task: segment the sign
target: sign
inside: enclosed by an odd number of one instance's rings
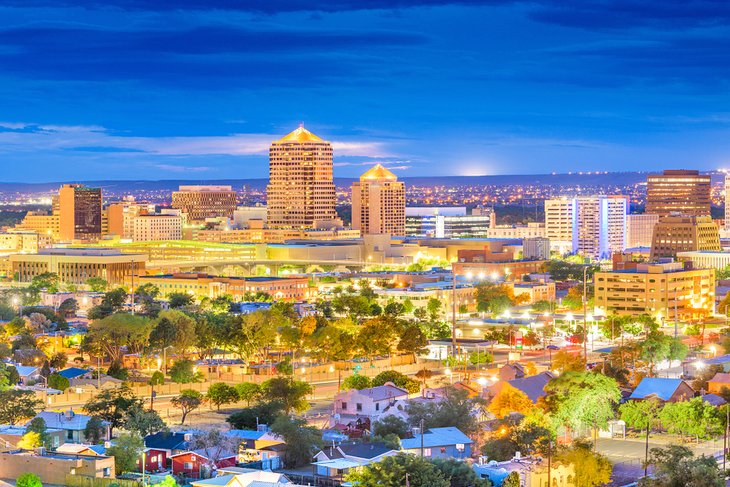
[[[523,347],[523,336],[522,332],[518,332],[520,331],[514,333],[514,340],[515,348],[518,349],[522,349]]]

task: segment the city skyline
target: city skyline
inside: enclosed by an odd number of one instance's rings
[[[729,157],[725,56],[727,9],[718,5],[622,6],[612,8],[590,3],[563,9],[557,3],[461,2],[439,5],[428,2],[369,3],[366,7],[351,2],[318,3],[316,9],[300,2],[220,4],[158,4],[153,11],[137,3],[118,0],[104,5],[53,1],[5,4],[0,25],[0,101],[4,109],[0,123],[0,154],[6,170],[3,180],[32,182],[113,179],[165,179],[218,180],[241,176],[266,178],[268,145],[301,123],[333,144],[335,177],[354,178],[378,161],[403,178],[418,176],[641,170],[690,167],[708,170],[724,167]]]

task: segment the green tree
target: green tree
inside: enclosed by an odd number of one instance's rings
[[[36,474],[32,473],[25,473],[20,475],[16,481],[16,487],[43,487],[40,478]]]
[[[76,299],[72,298],[68,298],[61,303],[57,311],[58,315],[64,318],[68,318],[75,315],[78,310],[78,303]]]
[[[410,378],[404,374],[394,370],[389,370],[380,373],[373,378],[371,383],[373,387],[383,385],[388,382],[392,383],[397,387],[405,389],[410,393],[416,393],[420,391],[420,385],[418,381]]]
[[[718,467],[716,460],[712,457],[706,456],[695,457],[693,452],[687,446],[672,445],[662,448],[652,448],[648,463],[655,467],[652,477],[646,477],[640,480],[639,487],[721,487],[726,485],[722,471]]]
[[[17,445],[19,449],[26,450],[33,450],[41,446],[42,442],[40,434],[32,431],[29,431],[24,434],[20,440]]]
[[[294,411],[298,413],[302,413],[310,408],[310,403],[306,400],[306,396],[312,394],[314,390],[313,386],[306,382],[295,380],[289,377],[275,377],[262,383],[261,388],[261,396],[268,401],[277,401],[283,404],[284,411],[287,415]]]
[[[70,383],[68,379],[64,377],[57,373],[54,373],[49,376],[47,380],[49,388],[58,389],[56,390],[64,391],[70,387]]]
[[[393,415],[386,415],[373,424],[373,431],[374,435],[382,437],[392,434],[394,434],[400,438],[405,438],[409,435],[410,431],[408,423],[400,417]]]
[[[342,382],[341,386],[341,390],[346,391],[352,389],[363,390],[372,387],[372,381],[369,377],[357,374],[353,374],[345,378]]]
[[[107,291],[108,286],[108,281],[100,277],[92,277],[87,279],[85,283],[91,292],[99,293]]]
[[[102,420],[96,416],[92,416],[87,423],[84,429],[84,437],[86,441],[92,444],[99,444],[104,436],[104,430],[105,428]]]
[[[567,372],[547,383],[545,390],[547,394],[544,398],[548,411],[552,413],[557,425],[563,425],[575,430],[584,426],[593,426],[594,429],[606,427],[608,420],[614,418],[614,408],[621,396],[618,385],[614,379],[602,375],[589,372]]]
[[[269,402],[263,402],[250,407],[244,408],[238,412],[232,414],[225,420],[235,429],[256,429],[258,425],[262,424],[271,425],[280,416],[284,413],[284,407],[282,403],[277,401],[271,401]]]
[[[124,426],[127,431],[137,434],[143,438],[149,435],[168,430],[167,425],[157,412],[153,410],[147,410],[139,407],[131,410],[127,415],[126,421]]]
[[[142,438],[135,434],[121,434],[115,441],[113,445],[108,448],[106,454],[115,457],[115,465],[116,475],[120,475],[125,472],[131,472],[136,470],[138,460],[141,455],[144,448],[144,442]]]
[[[108,422],[110,426],[110,430],[123,426],[130,412],[143,407],[143,401],[132,393],[131,389],[125,385],[119,388],[106,390],[100,392],[86,403],[83,408],[87,414],[98,417]]]
[[[407,485],[414,487],[451,487],[450,482],[436,465],[428,460],[419,456],[407,454],[400,454],[393,456],[387,457],[382,460],[352,472],[346,477],[347,481],[362,487],[400,487]]]
[[[350,359],[353,355],[354,343],[353,333],[339,326],[333,325],[325,325],[314,332],[310,339],[310,343],[312,347],[312,354],[315,358],[330,362]]]
[[[235,385],[235,388],[238,395],[239,399],[246,402],[247,406],[250,406],[251,402],[257,400],[261,393],[261,388],[259,384],[247,382],[243,382]]]
[[[573,485],[584,487],[592,487],[604,485],[610,482],[611,478],[612,466],[609,460],[604,456],[594,452],[590,442],[575,441],[572,446],[559,450],[556,456],[556,460],[563,463],[572,465],[574,470]]]
[[[26,428],[26,432],[32,432],[37,433],[40,439],[41,444],[47,448],[51,448],[51,437],[47,431],[46,421],[41,417],[34,417],[30,422]]]
[[[427,349],[429,341],[427,336],[419,325],[414,323],[403,326],[397,346],[398,351],[411,354],[415,356],[424,353]]]
[[[362,355],[371,359],[380,355],[387,355],[391,353],[398,339],[396,327],[392,321],[384,317],[377,317],[367,321],[360,329],[355,339],[356,347]]]
[[[518,472],[510,472],[504,480],[503,479],[502,487],[521,487],[521,480]]]
[[[97,354],[109,356],[112,361],[121,362],[123,350],[129,353],[141,352],[147,344],[151,329],[151,322],[146,317],[124,313],[117,313],[91,323],[84,342],[86,347]]]
[[[493,484],[487,479],[480,479],[468,463],[460,460],[449,458],[436,458],[430,461],[443,475],[450,483],[450,487],[489,487]]]
[[[42,400],[37,399],[34,391],[24,390],[9,389],[0,392],[0,423],[14,425],[23,421],[29,420],[35,416],[38,410],[42,409],[44,405]]]
[[[659,415],[662,425],[666,428],[669,433],[673,433],[692,436],[698,439],[703,438],[712,438],[723,432],[723,422],[718,409],[707,403],[701,397],[696,397],[687,401],[683,401],[674,403],[666,403],[662,408]]]
[[[171,404],[182,411],[181,425],[184,424],[188,414],[201,406],[204,400],[203,394],[197,391],[190,389],[183,389],[178,396],[173,397],[171,400]]]
[[[321,432],[316,428],[308,425],[306,419],[296,418],[292,418],[288,416],[279,416],[271,426],[271,431],[283,438],[287,446],[284,457],[284,464],[286,468],[295,468],[310,464],[313,456],[321,446]]]
[[[630,427],[639,430],[645,431],[645,463],[648,463],[649,457],[649,439],[651,430],[659,425],[659,415],[661,408],[661,404],[658,400],[650,399],[638,401],[629,401],[623,404],[619,408],[620,418]]]
[[[501,314],[516,303],[515,297],[513,291],[508,285],[504,284],[486,283],[477,284],[475,295],[477,303],[477,309],[482,312],[489,312],[495,315]]]
[[[503,418],[514,413],[525,415],[534,408],[534,404],[524,392],[508,384],[504,384],[503,386],[489,404],[488,410],[498,418]]]
[[[181,308],[192,305],[194,301],[193,297],[189,294],[185,293],[170,293],[168,295],[169,307],[172,309],[176,309]]]
[[[30,286],[33,290],[41,291],[39,290],[45,290],[50,293],[57,293],[60,282],[58,274],[50,272],[44,272],[32,278]]]
[[[192,360],[186,359],[178,359],[170,369],[169,372],[170,377],[173,382],[183,384],[198,382],[203,381],[202,373],[196,370],[195,364]]]
[[[54,369],[59,370],[64,368],[68,362],[68,358],[66,354],[62,352],[56,352],[50,356],[49,361],[49,366]]]
[[[195,334],[196,328],[196,323],[194,319],[182,312],[174,309],[159,312],[157,319],[153,322],[153,326],[149,338],[149,345],[154,348],[160,350],[167,347],[174,347],[179,354],[183,354],[195,344],[196,338]]]
[[[210,386],[206,395],[206,399],[210,404],[215,406],[219,410],[222,405],[231,404],[237,402],[239,398],[236,388],[225,383],[215,383]]]

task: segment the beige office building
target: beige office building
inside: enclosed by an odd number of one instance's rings
[[[713,269],[685,270],[682,261],[660,264],[655,263],[645,264],[638,264],[636,269],[594,273],[595,305],[602,315],[637,316],[643,314],[649,314],[660,319],[674,320],[675,316],[679,320],[693,320],[702,318],[714,310],[715,278]]]
[[[51,246],[52,242],[51,236],[47,234],[34,232],[23,232],[14,231],[0,234],[0,253],[6,254],[9,253],[35,253],[44,248]]]
[[[399,182],[394,174],[380,164],[376,165],[362,175],[359,181],[352,184],[352,226],[363,234],[376,234],[405,235],[405,186],[403,182]]]
[[[113,249],[42,249],[36,254],[17,254],[9,256],[13,272],[17,277],[19,282],[31,282],[34,277],[47,272],[57,273],[61,282],[78,285],[85,284],[88,279],[94,277],[99,277],[104,279],[112,285],[121,285],[127,283],[132,275],[139,275],[144,273],[147,256],[138,254],[122,254],[119,250]]]
[[[655,214],[631,214],[626,217],[626,248],[651,247],[654,227],[659,220],[659,215]]]
[[[720,251],[719,229],[716,223],[708,216],[673,215],[661,218],[659,222],[655,224],[654,229],[650,256],[651,260],[668,257],[675,258],[678,252],[697,251]]]
[[[134,220],[137,216],[142,215],[150,214],[155,212],[155,205],[146,203],[137,203],[133,197],[127,197],[122,201],[109,204],[106,210],[107,216],[107,234],[126,239],[132,239],[134,232]]]
[[[172,192],[172,208],[181,210],[186,216],[187,222],[194,223],[202,223],[208,218],[232,218],[237,205],[236,197],[236,193],[231,186],[219,185],[214,186],[180,186],[178,191]]]
[[[57,213],[39,212],[29,211],[21,222],[12,228],[14,231],[23,232],[29,232],[41,234],[49,236],[54,241],[60,240],[60,218]]]
[[[647,177],[647,194],[646,213],[659,215],[663,217],[668,216],[673,213],[679,213],[696,216],[709,216],[711,205],[711,177],[707,175],[701,175],[697,170],[666,170],[661,174],[652,174]]]
[[[137,242],[147,241],[182,240],[182,217],[178,215],[162,215],[156,214],[154,215],[141,215],[134,218],[133,223],[133,240]]]
[[[303,228],[341,226],[341,221],[337,218],[335,185],[333,179],[333,156],[332,145],[301,126],[284,137],[272,143],[270,149],[270,174],[267,189],[267,225],[272,228]]]
[[[98,188],[91,188],[78,184],[65,184],[60,188],[57,200],[60,232],[60,240],[64,241],[85,240],[98,240],[102,233],[102,190]]]
[[[572,251],[573,241],[573,215],[574,207],[572,198],[563,197],[563,198],[546,199],[544,204],[545,214],[545,237],[550,240],[551,250],[564,254]]]

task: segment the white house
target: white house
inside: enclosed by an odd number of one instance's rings
[[[389,456],[397,455],[399,451],[390,448],[381,443],[374,442],[372,443],[354,443],[337,445],[324,448],[315,455],[313,464],[315,475],[332,479],[341,480],[351,471],[381,460]]]
[[[360,390],[352,389],[340,393],[335,396],[333,423],[346,424],[359,420],[368,422],[371,424],[382,416],[388,414],[390,409],[399,401],[408,400],[409,394],[407,390],[397,387],[390,383],[384,385]]]

